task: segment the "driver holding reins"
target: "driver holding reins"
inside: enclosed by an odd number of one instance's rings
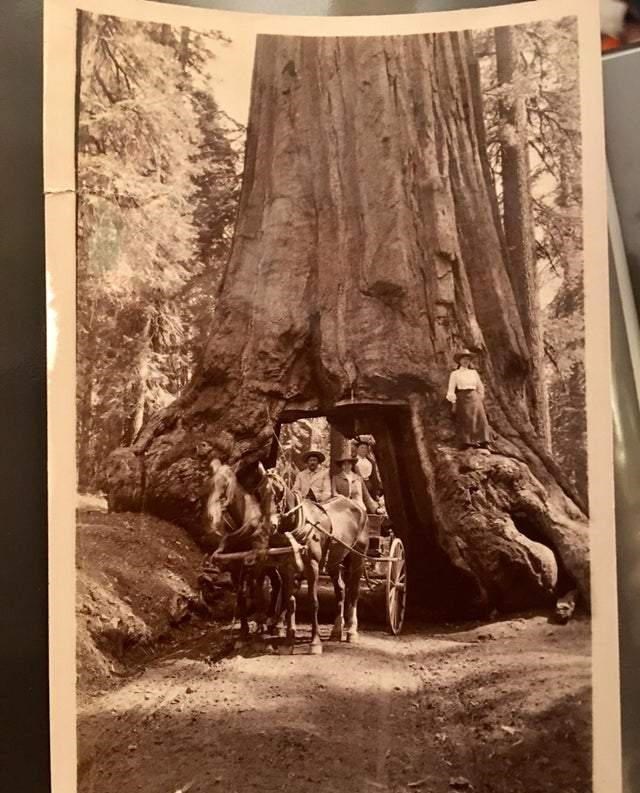
[[[324,454],[316,450],[310,450],[303,456],[306,468],[298,472],[293,485],[293,490],[299,492],[302,497],[321,503],[330,499],[332,494],[331,482],[328,471],[320,466],[326,459]]]

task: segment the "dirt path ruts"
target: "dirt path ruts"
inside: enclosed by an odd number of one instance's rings
[[[259,646],[212,663],[208,659],[216,640],[206,636],[176,656],[159,661],[114,692],[87,700],[79,712],[79,790],[83,793],[143,793],[277,791],[359,793],[417,790],[434,793],[461,790],[489,793],[586,793],[590,788],[590,644],[588,622],[578,621],[563,627],[549,625],[542,617],[445,632],[410,632],[396,640],[381,632],[362,631],[360,645],[326,644],[322,657],[306,655],[301,645],[293,656],[264,653]]]

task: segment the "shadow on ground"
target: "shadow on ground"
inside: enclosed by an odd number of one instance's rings
[[[361,645],[326,644],[323,657],[307,656],[303,636],[293,656],[276,654],[256,642],[220,660],[212,657],[211,644],[228,642],[228,635],[198,641],[182,654],[161,659],[141,678],[93,702],[81,714],[79,724],[80,752],[79,788],[82,793],[105,793],[118,790],[170,793],[188,789],[193,793],[220,790],[236,793],[285,790],[333,792],[474,790],[486,793],[585,793],[590,790],[590,696],[589,627],[585,620],[562,628],[549,627],[545,620],[537,618],[503,624],[498,639],[477,638],[487,627],[454,633],[412,631],[396,640],[379,631],[363,633]]]

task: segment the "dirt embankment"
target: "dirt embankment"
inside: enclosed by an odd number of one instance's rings
[[[178,639],[184,642],[197,621],[197,579],[201,569],[202,553],[188,536],[178,527],[147,515],[137,514],[106,514],[98,500],[92,508],[82,508],[77,511],[77,587],[76,606],[77,628],[78,687],[81,694],[107,689],[140,664]],[[221,604],[221,613],[227,604]]]

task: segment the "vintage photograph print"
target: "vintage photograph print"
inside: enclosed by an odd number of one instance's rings
[[[75,246],[67,276],[73,292],[75,343],[70,347],[75,375],[75,559],[75,694],[71,700],[77,732],[77,789],[83,793],[239,793],[276,791],[470,793],[616,793],[618,760],[613,752],[608,786],[594,785],[593,646],[592,623],[615,609],[610,453],[605,238],[599,102],[586,133],[583,22],[572,3],[557,3],[555,14],[501,25],[476,12],[428,27],[428,14],[398,32],[381,18],[362,35],[352,26],[292,31],[265,18],[135,5],[133,16],[89,7],[75,15],[74,156]],[[600,648],[611,666],[613,715],[617,696],[616,641]],[[594,578],[596,529],[607,575]]]

